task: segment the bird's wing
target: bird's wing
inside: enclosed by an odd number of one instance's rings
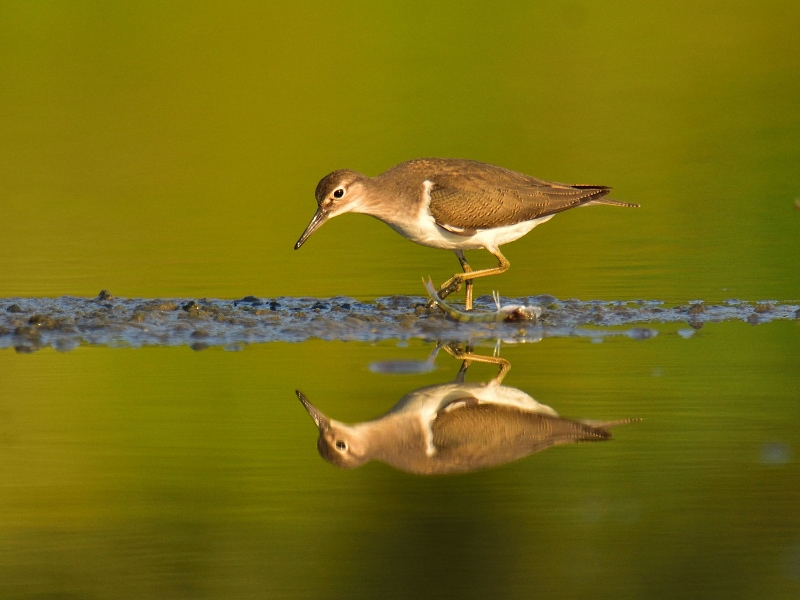
[[[612,436],[609,432],[577,422],[522,410],[504,405],[477,403],[466,401],[454,401],[440,411],[431,424],[432,441],[439,470],[443,472],[469,471],[506,463],[553,446],[581,441],[605,440]]]
[[[473,170],[468,173],[444,173],[431,178],[430,197],[430,209],[436,223],[443,228],[459,233],[511,225],[551,215],[590,202],[598,200],[610,192],[610,188],[603,186],[573,185],[545,181],[496,167],[486,165],[484,170]]]

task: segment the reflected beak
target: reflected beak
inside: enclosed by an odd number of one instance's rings
[[[303,393],[296,389],[296,393],[299,399],[314,421],[321,433],[329,429],[330,425],[329,419],[322,414],[317,408],[313,406]]]
[[[326,221],[329,219],[329,212],[324,210],[320,206],[311,221],[297,242],[294,247],[295,250],[299,249],[311,234],[317,229]]]

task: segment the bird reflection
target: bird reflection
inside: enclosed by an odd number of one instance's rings
[[[319,429],[318,449],[322,457],[338,467],[353,468],[373,460],[384,462],[400,470],[421,475],[471,472],[511,462],[552,446],[584,441],[598,441],[611,439],[609,428],[636,420],[599,421],[563,419],[551,408],[540,403],[521,390],[501,384],[511,364],[498,356],[485,356],[449,344],[443,348],[463,363],[455,381],[421,388],[407,394],[385,415],[367,422],[347,424],[328,418],[298,390],[297,395]],[[488,382],[470,383],[465,381],[466,370],[473,361],[498,365],[498,375]]]

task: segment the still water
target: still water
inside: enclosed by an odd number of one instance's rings
[[[496,468],[446,476],[416,476],[375,461],[343,470],[322,459],[317,450],[318,429],[294,393],[299,388],[325,415],[345,423],[363,423],[387,413],[402,397],[429,386],[451,385],[463,363],[441,351],[429,371],[398,375],[374,366],[426,360],[433,346],[414,340],[400,347],[395,343],[317,342],[252,345],[239,352],[177,348],[114,349],[84,346],[63,354],[47,348],[33,354],[0,353],[0,445],[0,594],[4,597],[460,597],[658,597],[795,598],[800,591],[800,408],[800,323],[783,321],[752,326],[744,323],[710,323],[686,340],[679,325],[659,325],[657,336],[642,340],[614,336],[596,344],[585,338],[556,338],[500,348],[511,367],[501,383],[573,420],[642,419],[613,429],[613,439],[552,447]],[[464,384],[482,386],[498,376],[498,364],[470,363]],[[492,356],[492,347],[477,347],[474,353]]]
[[[660,598],[800,598],[800,322],[787,311],[800,300],[800,42],[797,0],[643,3],[630,0],[484,3],[120,2],[4,2],[0,7],[0,310],[7,313],[0,330],[0,597],[5,598]],[[423,293],[422,276],[441,283],[459,269],[453,253],[417,246],[364,215],[345,215],[326,224],[297,252],[291,249],[314,212],[313,189],[321,177],[340,167],[375,175],[404,160],[427,156],[477,159],[549,180],[614,186],[614,198],[642,205],[637,211],[598,207],[565,212],[504,249],[510,271],[476,284],[476,297],[498,290],[505,298],[558,298],[563,313],[588,308],[577,330],[499,348],[511,368],[497,384],[525,405],[550,407],[548,428],[598,426],[606,439],[546,447],[509,445],[525,420],[542,436],[544,418],[479,404],[503,434],[487,435],[487,416],[468,399],[498,376],[499,365],[473,361],[459,383],[462,361],[442,351],[428,363],[436,339],[425,320],[394,321]],[[295,394],[300,389],[320,414],[343,423],[363,425],[445,385],[458,391],[427,439],[469,473],[419,476],[428,453],[409,466],[383,450],[355,469],[338,469],[317,452],[318,425]],[[335,298],[343,319],[371,311],[383,297],[403,298],[389,332],[372,321],[316,330],[315,300]],[[296,337],[274,336],[273,315],[254,316],[232,301],[250,295],[312,307],[291,317]],[[740,299],[784,309],[780,316],[723,322],[722,301]],[[661,311],[658,323],[630,321],[647,335],[629,335],[602,315],[626,315],[640,307]],[[59,328],[29,321],[46,302],[84,312]],[[234,318],[245,331],[229,344],[219,315]],[[107,328],[109,314],[139,326],[139,334]],[[93,300],[102,288],[119,297],[116,313]],[[180,298],[193,309],[162,311],[159,298]],[[717,305],[687,324],[692,300]],[[476,251],[466,255],[475,269],[493,265],[490,255]],[[474,447],[500,449],[482,462],[462,454]],[[484,336],[473,351],[491,357],[495,341]],[[457,341],[470,341],[471,329],[460,326]],[[597,423],[636,420],[606,430]]]

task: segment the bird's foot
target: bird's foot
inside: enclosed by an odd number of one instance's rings
[[[437,292],[439,298],[443,299],[452,294],[459,291],[463,285],[463,281],[461,279],[454,276],[442,285]],[[429,300],[426,306],[428,308],[432,308],[436,304],[434,300]]]

